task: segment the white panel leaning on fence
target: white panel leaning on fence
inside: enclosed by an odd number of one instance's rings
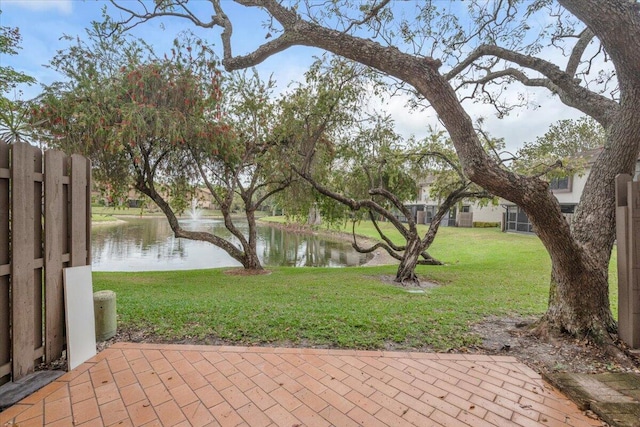
[[[91,211],[90,204],[90,161],[79,155],[68,156],[55,150],[43,151],[26,143],[8,145],[0,141],[0,384],[21,378],[31,372],[40,361],[52,362],[61,356],[65,346],[64,303],[62,268],[91,264],[90,244]]]
[[[96,354],[96,341],[91,270],[90,266],[64,268],[64,295],[67,319],[66,325],[67,339],[67,362],[69,371],[80,365]]]

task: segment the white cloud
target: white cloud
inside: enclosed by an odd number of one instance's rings
[[[523,108],[512,111],[512,113],[501,119],[496,116],[496,111],[493,106],[469,101],[463,103],[465,110],[474,121],[480,118],[484,119],[483,128],[488,131],[492,136],[504,138],[507,150],[514,152],[526,142],[533,142],[538,136],[542,136],[548,129],[551,124],[563,119],[575,119],[584,115],[579,111],[562,104],[558,98],[553,96],[545,89],[527,88],[527,99],[532,106],[536,104],[537,108]],[[443,126],[439,121],[435,112],[432,108],[421,111],[410,111],[406,104],[409,96],[405,94],[397,94],[385,103],[373,105],[373,108],[388,112],[395,121],[396,131],[406,138],[413,135],[419,139],[427,136],[429,125],[438,130],[444,130]],[[505,94],[505,100],[516,104],[518,94],[516,89]]]
[[[66,15],[71,14],[73,9],[72,0],[3,0],[4,5],[10,5],[19,7],[33,11],[49,11],[53,10]]]

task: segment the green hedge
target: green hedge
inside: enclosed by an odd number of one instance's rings
[[[500,222],[473,222],[473,227],[476,228],[489,228],[498,227],[500,226]]]

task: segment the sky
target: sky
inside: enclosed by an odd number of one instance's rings
[[[92,20],[101,20],[101,8],[107,6],[110,15],[116,19],[122,15],[103,0],[0,0],[0,25],[19,28],[22,38],[22,48],[16,56],[0,56],[0,65],[8,65],[33,77],[41,84],[49,84],[62,78],[59,74],[46,66],[58,51],[68,46],[68,42],[60,38],[64,35],[83,37]],[[529,100],[539,108],[516,111],[503,119],[498,119],[492,107],[468,102],[463,105],[473,119],[483,117],[487,128],[493,136],[505,138],[508,150],[514,151],[525,142],[531,142],[541,135],[557,120],[580,117],[581,113],[562,104],[545,90],[529,91]],[[323,54],[319,49],[295,47],[275,55],[256,67],[263,78],[272,75],[282,91],[293,80],[300,80],[315,56]],[[189,29],[220,47],[219,31],[197,28],[185,20],[150,20],[132,29],[133,34],[152,44],[159,51],[164,50],[181,30]],[[392,99],[382,107],[394,118],[397,131],[406,138],[412,135],[421,138],[427,135],[429,126],[439,126],[437,118],[433,111],[412,112],[405,106],[406,98],[397,97]],[[260,27],[261,17],[250,9],[237,6],[226,11],[234,23],[234,54],[246,53],[263,41],[267,30]],[[23,88],[22,99],[30,99],[40,94],[40,85]],[[210,7],[206,1],[195,1],[199,7]],[[514,90],[510,96],[518,96]]]

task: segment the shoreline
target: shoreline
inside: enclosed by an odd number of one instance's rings
[[[259,218],[258,221],[273,227],[297,233],[311,235],[319,235],[330,240],[352,243],[352,234],[343,231],[331,230],[326,228],[320,229],[315,228],[309,225],[296,223],[284,223],[272,221],[261,221]],[[379,248],[371,253],[373,257],[361,266],[370,266],[393,265],[399,262],[387,253],[384,249]],[[126,214],[121,215],[112,215],[116,219],[105,221],[91,221],[92,227],[116,225],[127,221],[119,218],[165,218],[161,215],[146,215],[142,216]],[[361,236],[357,236],[360,243],[373,246],[377,241],[373,239]],[[209,219],[220,219],[218,218],[210,217]]]
[[[293,223],[283,223],[267,221],[263,221],[271,226],[293,232],[315,235],[320,235],[326,238],[338,241],[352,243],[353,234],[335,230],[324,229],[320,230],[305,224]],[[384,249],[379,248],[372,252],[372,258],[361,266],[369,266],[392,265],[399,263],[395,258],[391,257]],[[378,242],[373,239],[361,236],[357,236],[358,240],[367,244],[368,245],[373,245]]]

